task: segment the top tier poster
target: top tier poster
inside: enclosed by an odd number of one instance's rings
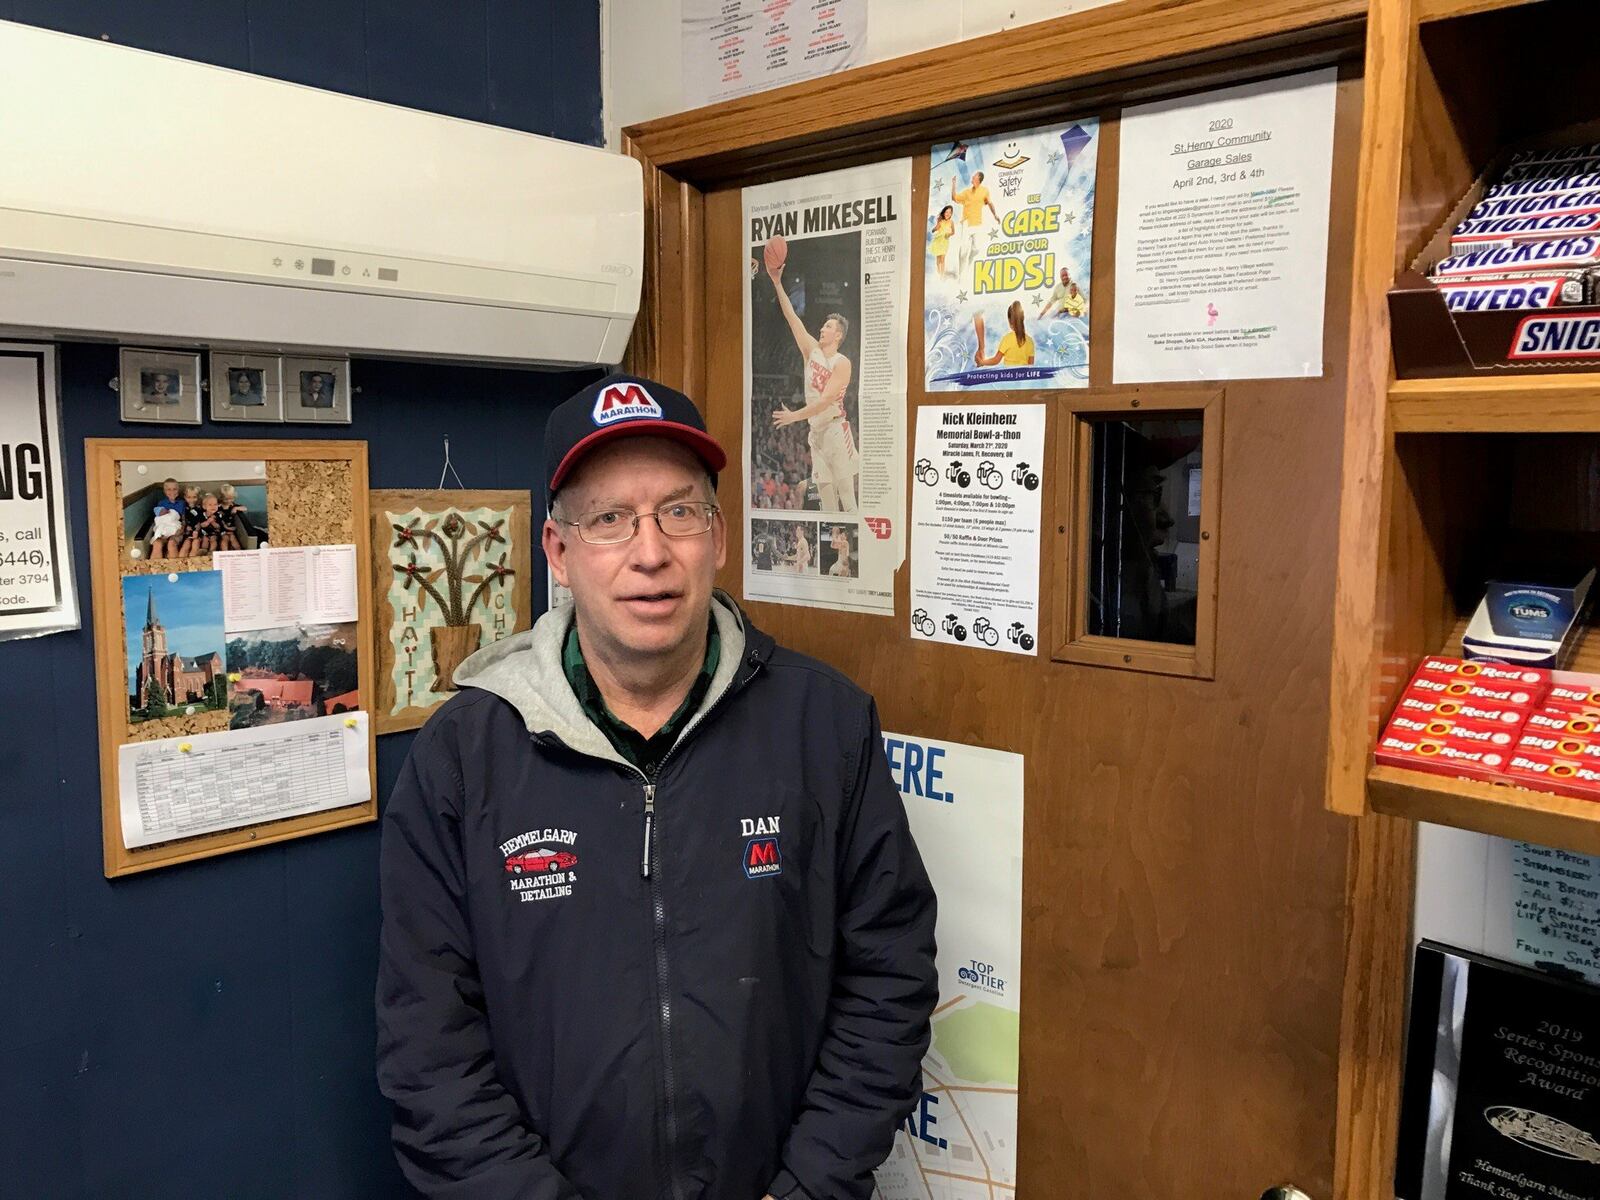
[[[1098,149],[1098,120],[1084,119],[1046,128],[935,144],[930,155],[928,221],[925,231],[925,385],[929,392],[1080,388],[1088,384],[1092,236]]]

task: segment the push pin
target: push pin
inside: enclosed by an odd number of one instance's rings
[[[183,742],[179,744],[179,751],[186,754],[191,753],[192,747],[192,743],[188,742]]]
[[[355,729],[359,723],[356,717],[350,716],[352,717],[346,717],[344,723],[347,728]]]

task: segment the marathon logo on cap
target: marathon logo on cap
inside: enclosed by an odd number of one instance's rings
[[[1578,313],[1531,316],[1523,319],[1515,331],[1508,356],[1513,360],[1534,360],[1594,357],[1600,354],[1600,317]]]
[[[609,385],[603,388],[596,399],[592,413],[594,425],[604,427],[619,421],[643,418],[663,419],[663,411],[660,405],[643,386],[637,383],[630,382]]]

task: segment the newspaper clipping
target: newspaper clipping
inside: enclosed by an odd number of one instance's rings
[[[893,613],[893,574],[903,558],[907,311],[909,299],[907,225],[910,218],[910,162],[909,158],[743,190],[743,217],[749,245],[748,284],[744,309],[745,595],[748,599],[879,614]]]
[[[929,392],[1077,388],[1088,386],[1089,369],[1090,271],[1098,150],[1098,121],[1086,119],[1029,131],[935,144],[929,160],[929,206],[924,238],[926,387]]]

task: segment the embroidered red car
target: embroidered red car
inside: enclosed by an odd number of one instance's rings
[[[554,870],[564,870],[575,866],[579,859],[573,854],[566,851],[553,851],[542,848],[531,853],[513,855],[507,858],[505,865],[507,871],[515,874],[530,873],[539,873]]]

